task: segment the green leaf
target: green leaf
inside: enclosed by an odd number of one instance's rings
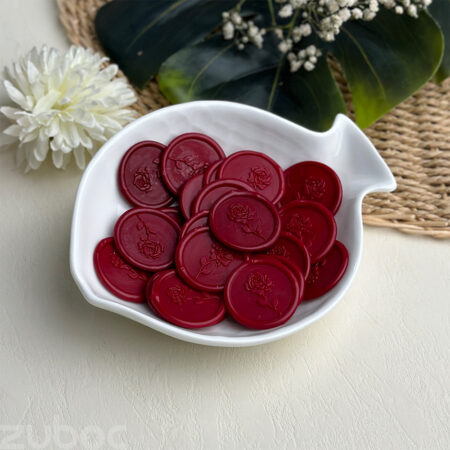
[[[179,51],[166,60],[161,67],[158,78],[160,88],[165,96],[173,103],[202,99],[216,99],[237,101],[266,109],[315,130],[325,130],[330,127],[337,113],[345,112],[345,104],[324,57],[319,60],[314,72],[299,71],[293,74],[289,71],[274,44],[268,37],[263,50],[249,44],[243,51],[238,51],[232,43],[223,40],[220,35],[206,41]]]
[[[397,15],[382,8],[372,22],[356,21],[345,24],[331,50],[340,62],[352,93],[357,123],[361,128],[367,127],[392,108],[412,94],[429,80],[439,66],[443,51],[443,39],[439,28],[431,17],[422,11],[417,19],[402,15]]]
[[[436,20],[440,27],[444,37],[444,52],[441,64],[433,77],[437,83],[441,83],[446,78],[450,75],[450,0],[434,0],[428,9],[433,18]]]
[[[221,23],[221,12],[231,8],[236,4],[236,0],[115,0],[100,8],[95,19],[95,29],[100,42],[106,53],[117,63],[133,84],[142,88],[158,70],[162,62],[172,54],[187,45],[197,42]]]

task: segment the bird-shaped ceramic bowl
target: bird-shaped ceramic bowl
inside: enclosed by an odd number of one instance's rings
[[[70,264],[73,277],[86,300],[95,306],[124,316],[170,336],[194,343],[218,346],[249,346],[271,342],[290,335],[311,324],[329,312],[343,297],[353,280],[361,258],[363,232],[361,206],[363,197],[370,192],[388,192],[396,189],[396,182],[391,172],[374,147],[360,129],[346,116],[338,115],[330,129],[322,133],[311,131],[271,113],[252,107],[236,103],[216,101],[199,101],[167,107],[148,114],[131,123],[107,142],[98,152],[86,169],[79,186],[74,209],[71,235]],[[185,329],[172,324],[156,316],[146,305],[127,302],[116,297],[105,288],[97,277],[93,262],[93,251],[101,239],[112,235],[115,222],[122,213],[132,207],[119,192],[117,172],[120,161],[127,149],[139,141],[152,140],[167,144],[175,137],[185,132],[200,132],[212,137],[220,144],[227,155],[242,149],[253,149],[267,154],[279,163],[283,169],[301,161],[314,160],[327,164],[336,171],[343,185],[343,202],[336,216],[338,231],[337,238],[347,246],[349,254],[349,265],[343,278],[333,289],[318,299],[302,303],[288,322],[274,329],[256,330],[245,328],[229,318],[214,326],[201,329]]]

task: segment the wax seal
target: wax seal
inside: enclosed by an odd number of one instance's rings
[[[194,289],[188,285],[180,278],[175,270],[168,270],[160,275],[155,281],[152,290],[152,294],[150,299],[151,303],[158,313],[166,320],[176,325],[187,328],[201,328],[211,326],[220,322],[224,317],[226,312],[222,296],[211,292],[204,292]]]
[[[279,326],[287,322],[294,313],[298,305],[300,294],[299,282],[289,268],[274,257],[266,257],[259,261],[251,260],[238,267],[230,276],[227,281],[224,293],[227,310],[236,321],[247,327],[257,329],[266,329]]]
[[[170,204],[173,200],[172,194],[167,189],[161,179],[160,164],[161,156],[166,146],[154,141],[142,141],[132,146],[124,155],[119,166],[118,176],[120,189],[122,193],[129,202],[136,206],[159,208]]]
[[[332,214],[336,214],[342,202],[342,186],[339,178],[333,169],[326,165],[315,161],[306,161],[294,165],[290,167],[284,172],[286,185],[285,193],[281,201],[283,205],[293,200],[305,200],[316,201],[322,204],[330,210]]]
[[[337,230],[336,224],[332,213],[320,203],[311,201],[302,201],[296,200],[287,204],[280,209],[280,215],[283,231],[291,233],[301,241],[309,252],[311,259],[311,263],[314,263],[327,253],[335,241]]]
[[[244,261],[244,255],[224,246],[214,238],[207,227],[200,227],[187,234],[180,242],[177,248],[176,257],[176,266],[179,274],[188,284],[195,288],[206,291],[217,292],[223,290],[226,280],[231,272]]]
[[[285,183],[282,169],[274,160],[265,154],[253,151],[239,151],[229,156],[220,166],[218,170],[218,179],[238,179],[250,185],[255,191],[274,203],[278,202],[284,194],[284,187]]]
[[[151,271],[155,271],[167,268],[173,264],[174,256],[180,230],[178,224],[170,216],[158,210],[146,208],[134,208],[124,213],[117,221],[114,230],[114,239],[118,249],[123,257],[130,263],[142,269]]]
[[[253,191],[253,189],[247,184],[239,180],[228,179],[226,180],[219,180],[212,182],[206,186],[199,192],[192,205],[192,212],[195,214],[201,211],[210,209],[217,200],[226,194],[237,191]]]
[[[305,296],[305,300],[309,300],[314,299],[323,295],[333,288],[342,278],[348,266],[349,256],[346,248],[341,242],[336,241],[327,254],[311,266],[310,274],[306,280]]]
[[[161,161],[161,174],[166,185],[172,193],[177,194],[186,181],[193,177],[204,173],[210,165],[219,160],[223,159],[225,155],[218,143],[208,136],[198,133],[186,133],[172,140],[166,149],[163,153]]]
[[[113,294],[123,300],[140,303],[145,301],[145,287],[150,274],[131,265],[126,261],[122,257],[115,246],[113,238],[109,237],[102,240],[98,243],[94,252],[94,265],[97,275],[104,286]]]
[[[279,237],[280,231],[280,219],[277,211],[271,203],[264,197],[258,194],[251,192],[232,192],[219,199],[214,205],[210,212],[209,219],[211,229],[214,235],[222,242],[226,245],[237,250],[246,251],[257,251],[266,249],[273,245]]]

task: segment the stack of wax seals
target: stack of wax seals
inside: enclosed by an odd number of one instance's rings
[[[218,142],[200,133],[186,133],[172,140],[168,146],[152,141],[139,142],[126,151],[118,170],[119,187],[125,198],[134,206],[118,218],[114,228],[114,236],[101,240],[94,251],[94,264],[99,278],[106,288],[121,299],[133,302],[146,302],[154,313],[173,324],[188,328],[208,327],[218,323],[228,314],[243,326],[255,329],[265,329],[280,326],[294,314],[302,300],[312,300],[325,294],[342,279],[348,264],[348,253],[344,245],[336,239],[337,229],[334,217],[342,202],[342,188],[339,178],[331,168],[319,162],[307,161],[296,164],[283,171],[275,161],[266,155],[255,151],[238,151],[226,157]]]

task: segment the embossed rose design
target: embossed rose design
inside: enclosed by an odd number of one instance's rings
[[[145,274],[139,271],[139,272],[132,267],[128,264],[124,262],[120,256],[114,252],[112,253],[111,254],[111,264],[115,267],[119,269],[125,270],[130,278],[134,280],[137,279],[146,280],[147,278]]]
[[[272,291],[273,285],[272,281],[267,274],[263,274],[259,272],[255,271],[249,274],[246,281],[245,285],[245,289],[249,292],[259,297],[257,303],[261,306],[270,308],[276,312],[280,315],[281,313],[278,307],[279,303],[278,297],[272,299],[267,296]]]
[[[263,274],[255,271],[250,273],[246,281],[245,287],[247,291],[249,291],[258,295],[261,295],[266,292],[270,292],[272,288],[272,281],[267,274]]]
[[[180,305],[184,303],[186,299],[186,294],[187,294],[186,290],[183,286],[179,286],[175,285],[177,286],[172,286],[168,288],[167,293],[168,297],[175,303],[179,304]]]
[[[229,206],[227,213],[228,219],[236,223],[240,224],[240,228],[242,232],[248,234],[252,234],[263,240],[265,239],[263,235],[261,229],[260,222],[258,219],[257,223],[252,226],[248,223],[254,220],[256,215],[254,211],[247,205],[240,203],[234,203]]]
[[[249,206],[241,203],[234,203],[229,207],[227,215],[229,219],[234,222],[239,223],[246,223],[254,218],[254,212],[250,210]]]
[[[276,245],[267,251],[267,254],[272,255],[288,257],[289,255],[285,246],[280,244],[281,245]]]
[[[203,174],[209,166],[210,163],[199,160],[198,157],[191,155],[187,155],[182,158],[168,158],[175,162],[175,166],[181,174],[185,177],[191,177],[196,175]]]
[[[264,167],[260,168],[261,167],[254,167],[250,170],[247,182],[255,189],[263,190],[271,184],[272,177],[268,169]]]
[[[304,181],[303,186],[303,192],[301,198],[302,199],[315,200],[319,200],[324,195],[326,186],[325,181],[321,179],[310,176]]]
[[[200,268],[195,278],[197,279],[200,275],[207,275],[211,273],[213,269],[213,263],[217,269],[221,266],[227,267],[232,261],[233,257],[231,253],[221,246],[214,243],[211,248],[208,256],[202,256],[200,260]]]
[[[145,168],[139,169],[135,171],[134,177],[133,184],[140,190],[144,192],[148,192],[152,189],[153,185],[152,178],[152,174],[150,170],[146,167]]]
[[[175,303],[179,305],[183,305],[188,302],[192,302],[196,305],[199,305],[210,302],[217,301],[217,297],[211,294],[203,292],[199,295],[193,295],[193,293],[183,286],[179,286],[175,285],[168,288],[166,292],[168,297]]]
[[[314,236],[313,226],[310,218],[306,216],[302,216],[301,214],[294,214],[289,220],[286,226],[286,230],[298,237],[304,244],[308,249],[312,244],[312,240]]]
[[[163,246],[160,242],[152,240],[146,239],[142,239],[138,244],[138,249],[145,257],[149,258],[156,259],[161,256],[164,250]]]

